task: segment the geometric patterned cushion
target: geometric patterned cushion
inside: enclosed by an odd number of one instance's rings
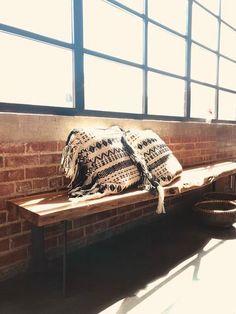
[[[180,175],[183,169],[180,163],[166,144],[156,133],[151,130],[130,130],[126,132],[126,139],[130,146],[144,159],[148,169],[151,173],[156,181],[157,181],[163,186],[167,185]]]
[[[87,196],[86,199],[96,198],[111,194],[116,194],[126,189],[131,186],[138,185],[141,179],[140,173],[137,167],[131,159],[123,144],[123,140],[124,134],[119,127],[113,127],[106,129],[97,129],[93,128],[89,129],[82,128],[73,130],[69,135],[64,150],[61,164],[67,177],[71,178],[69,197],[76,197]]]

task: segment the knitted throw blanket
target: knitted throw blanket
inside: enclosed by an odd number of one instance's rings
[[[66,176],[71,179],[69,187],[69,198],[78,198],[83,196],[83,200],[98,198],[106,195],[118,193],[132,186],[142,183],[142,174],[139,168],[130,157],[123,144],[123,131],[118,127],[112,127],[107,129],[74,129],[69,135],[64,149],[61,163]]]

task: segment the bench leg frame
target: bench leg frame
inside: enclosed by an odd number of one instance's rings
[[[62,292],[64,297],[66,297],[66,292],[67,274],[67,237],[68,221],[64,220],[66,221],[61,222],[63,223],[63,261],[62,278]]]
[[[33,225],[31,230],[32,232],[32,258],[31,265],[30,265],[33,272],[42,272],[45,270],[46,260],[45,254],[44,239],[44,227],[40,227],[36,226]],[[67,222],[66,220],[62,222],[63,226],[63,246],[62,267],[62,293],[65,298],[66,294],[67,272],[67,240],[68,220]]]
[[[32,232],[32,255],[31,268],[33,272],[43,272],[43,271],[45,268],[46,261],[45,257],[44,238],[44,227],[40,227],[36,226],[33,225],[31,230]]]

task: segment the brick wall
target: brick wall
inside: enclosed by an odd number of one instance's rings
[[[1,139],[0,144],[0,271],[1,277],[12,272],[29,261],[31,253],[31,239],[30,224],[20,218],[17,212],[6,209],[6,201],[11,198],[47,191],[61,189],[66,186],[66,181],[59,169],[61,153],[68,130],[78,125],[76,121],[71,125],[65,124],[65,121],[69,121],[70,117],[63,117],[64,121],[59,120],[55,122],[55,118],[49,118],[54,124],[67,125],[62,135],[52,124],[51,132],[39,135],[34,129],[38,129],[40,124],[48,127],[47,121],[44,122],[27,117],[27,121],[32,124],[22,126],[22,134],[2,136],[0,132]],[[204,164],[212,162],[236,159],[236,125],[221,125],[187,124],[162,122],[143,122],[144,128],[150,127],[158,132],[169,145],[184,166]],[[71,243],[77,246],[85,245],[90,242],[95,240],[105,232],[110,235],[120,231],[122,226],[128,226],[132,223],[154,214],[156,204],[152,201],[115,209],[70,222],[68,237]],[[45,229],[45,245],[50,254],[62,245],[62,227],[59,223]],[[124,127],[130,125],[129,121],[122,125],[121,121],[116,122]],[[107,126],[114,124],[114,120],[108,120]],[[132,122],[134,126],[140,126],[140,122]],[[32,134],[25,132],[33,127]],[[9,115],[7,119],[16,119]],[[92,123],[89,118],[86,123]],[[21,133],[21,127],[17,132]]]

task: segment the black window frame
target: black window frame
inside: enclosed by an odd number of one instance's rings
[[[196,0],[187,0],[186,33],[185,35],[148,17],[148,0],[143,0],[144,8],[143,14],[115,0],[106,0],[106,2],[111,4],[136,16],[143,20],[143,62],[140,66],[140,64],[122,59],[96,51],[85,48],[83,42],[83,0],[72,0],[72,6],[73,42],[69,43],[31,32],[5,24],[0,24],[0,32],[5,32],[17,36],[21,36],[33,40],[54,45],[72,50],[74,55],[74,63],[73,67],[74,73],[74,98],[75,108],[70,108],[10,103],[0,102],[0,112],[34,113],[39,114],[72,115],[105,117],[144,119],[175,121],[189,121],[206,122],[206,119],[200,118],[191,118],[191,83],[195,83],[214,88],[216,92],[216,102],[215,104],[216,118],[210,122],[217,123],[236,123],[236,120],[222,120],[218,119],[219,105],[219,92],[220,90],[236,94],[236,89],[233,90],[219,86],[219,72],[220,58],[225,58],[236,63],[236,61],[220,53],[221,26],[222,22],[236,32],[236,29],[221,19],[221,2],[226,0],[219,0],[219,14],[217,15]],[[117,62],[121,64],[138,68],[143,70],[143,104],[142,102],[143,113],[139,114],[92,110],[85,109],[84,88],[84,55],[86,54]],[[157,26],[185,40],[186,44],[185,65],[185,75],[183,76],[164,71],[154,68],[148,67],[148,27],[149,23]],[[147,93],[148,87],[148,71],[180,79],[185,81],[185,92],[184,117],[174,116],[152,115],[148,114],[148,97]],[[192,14],[193,2],[218,20],[218,42],[217,49],[214,50],[192,39]],[[216,84],[212,84],[192,79],[191,76],[191,49],[192,43],[216,54],[217,58],[216,80]]]

